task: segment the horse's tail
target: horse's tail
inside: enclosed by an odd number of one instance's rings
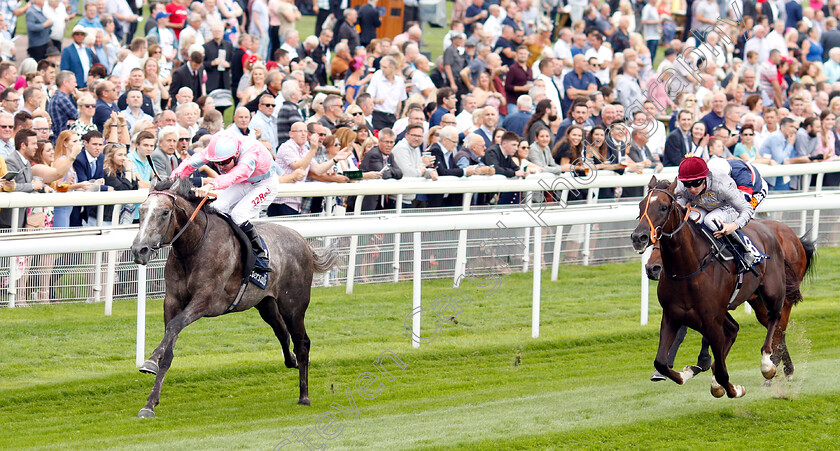
[[[323,249],[315,248],[311,243],[309,244],[313,259],[313,268],[314,272],[324,272],[328,271],[337,264],[339,256],[336,245],[332,244],[328,247]]]
[[[811,274],[816,253],[816,246],[814,242],[801,237],[799,240],[804,250],[806,258],[806,262],[805,273],[801,276],[796,272],[790,262],[785,260],[784,264],[785,268],[786,292],[786,301],[795,305],[802,300],[800,288],[801,283],[805,276]]]
[[[816,255],[816,245],[815,241],[807,240],[804,236],[799,238],[799,240],[802,245],[806,255],[806,268],[805,275],[812,275],[813,266]]]

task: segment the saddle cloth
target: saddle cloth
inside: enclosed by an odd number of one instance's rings
[[[261,289],[265,289],[269,279],[269,273],[255,270],[256,263],[259,258],[254,251],[247,236],[228,214],[219,214],[224,218],[230,227],[240,244],[242,251],[243,273],[243,280],[248,279]],[[264,239],[260,237],[261,242],[266,252],[270,261],[270,252],[265,243]],[[269,261],[265,261],[265,266],[269,266]]]
[[[722,238],[715,238],[712,230],[707,227],[703,224],[699,225],[707,232],[706,236],[717,242],[719,248],[723,249],[727,249],[740,260],[743,261],[746,250],[749,250],[756,258],[752,265],[748,268],[744,268],[739,265],[739,273],[744,273],[750,270],[750,268],[761,263],[766,259],[770,257],[761,251],[743,231],[739,229],[735,231],[748,249],[743,249],[733,241]]]

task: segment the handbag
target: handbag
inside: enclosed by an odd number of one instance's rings
[[[25,227],[27,229],[33,229],[44,228],[46,224],[46,213],[42,207],[35,207],[31,208],[27,211]]]

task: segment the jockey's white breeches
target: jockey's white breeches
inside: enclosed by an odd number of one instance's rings
[[[235,184],[221,191],[213,204],[214,208],[221,212],[228,213],[237,224],[241,224],[251,219],[258,217],[262,209],[267,208],[276,197],[279,190],[279,184],[277,176],[272,176],[255,183],[244,182]]]

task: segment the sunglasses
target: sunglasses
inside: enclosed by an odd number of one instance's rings
[[[692,188],[699,187],[705,182],[705,178],[703,179],[684,181],[682,181],[683,185],[687,188]]]
[[[364,113],[360,112],[356,112],[352,113],[352,116],[360,116]]]
[[[235,157],[232,157],[228,159],[218,163],[219,166],[226,166],[230,164],[235,161]]]
[[[12,125],[0,125],[0,129],[12,129],[15,127]]]
[[[80,104],[79,107],[91,108],[95,107],[95,104]]]
[[[191,138],[179,138],[178,141],[181,142],[190,142],[191,140]]]
[[[277,105],[273,104],[263,103],[260,105],[273,108]]]
[[[754,136],[754,134],[752,133],[742,133],[742,136]]]

